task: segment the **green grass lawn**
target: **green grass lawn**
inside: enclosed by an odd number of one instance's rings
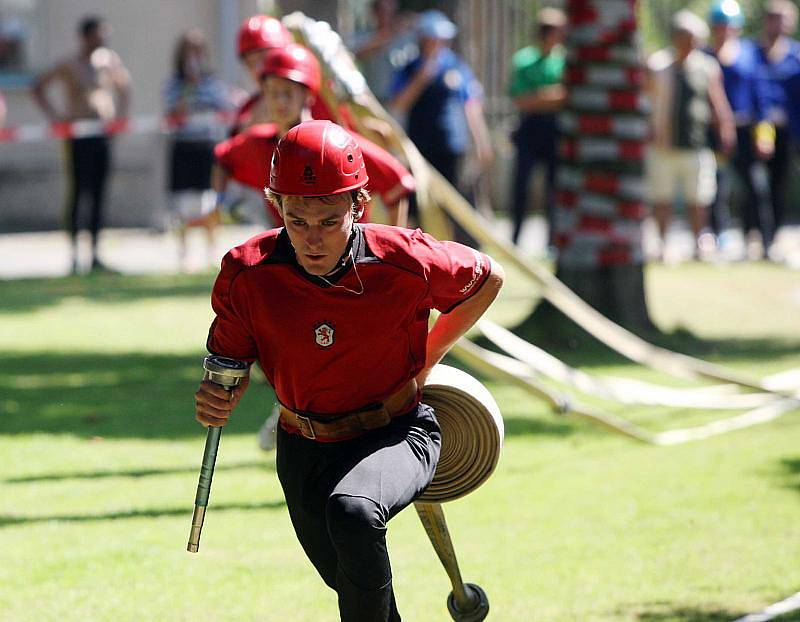
[[[337,619],[334,594],[322,585],[294,538],[274,470],[274,456],[257,450],[255,434],[273,399],[264,386],[252,386],[223,437],[199,555],[185,551],[205,431],[193,421],[193,401],[210,313],[208,298],[212,275],[164,277],[120,277],[0,282],[0,491],[0,621],[325,621]],[[481,584],[491,599],[491,621],[563,621],[726,622],[800,591],[800,411],[772,423],[697,443],[667,448],[649,447],[555,415],[519,389],[487,380],[503,411],[507,428],[503,456],[493,479],[471,496],[444,506],[465,580]],[[651,269],[647,276],[650,308],[667,345],[760,376],[800,365],[800,277],[770,264],[721,267],[702,265]],[[409,509],[394,519],[389,537],[399,604],[404,619],[417,622],[446,621],[449,584],[414,512]],[[565,350],[557,354],[583,369],[669,383],[675,380],[630,364],[607,351]],[[514,277],[491,315],[510,326],[535,304],[536,288]],[[654,430],[714,419],[715,414],[607,407]],[[800,620],[790,613],[781,622]]]

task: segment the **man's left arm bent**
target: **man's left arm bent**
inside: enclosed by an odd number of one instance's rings
[[[461,337],[478,321],[498,295],[504,283],[505,275],[502,265],[490,258],[490,272],[477,292],[448,312],[440,314],[430,329],[427,337],[426,358],[425,365],[416,378],[419,386],[424,386],[425,381],[433,367],[438,363]]]

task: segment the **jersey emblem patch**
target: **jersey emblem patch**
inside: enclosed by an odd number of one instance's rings
[[[322,347],[328,347],[334,344],[334,334],[335,332],[333,327],[326,323],[321,323],[315,327],[314,331],[315,335],[315,342]]]

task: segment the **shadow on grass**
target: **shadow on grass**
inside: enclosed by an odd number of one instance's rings
[[[84,472],[53,473],[9,478],[2,481],[9,484],[16,484],[74,480],[88,480],[108,478],[136,478],[167,475],[192,473],[199,472],[199,466],[193,466],[155,469],[138,469]],[[255,461],[230,464],[215,465],[215,472],[255,468],[274,471],[276,466],[272,460],[260,462]]]
[[[0,375],[0,417],[2,434],[9,435],[42,433],[71,435],[81,438],[138,438],[153,439],[204,438],[205,431],[194,419],[194,394],[202,374],[202,353],[194,355],[110,354],[89,353],[85,354],[41,353],[37,354],[9,354],[4,356],[4,373]],[[260,383],[253,383],[227,426],[233,433],[255,433],[271,410],[274,394],[270,388]]]
[[[85,354],[43,353],[33,355],[11,354],[4,357],[5,373],[0,374],[0,419],[4,435],[38,434],[62,434],[85,439],[114,439],[131,438],[154,439],[203,439],[205,432],[194,420],[194,396],[201,374],[202,355],[105,354]],[[275,395],[266,384],[253,382],[225,430],[238,434],[256,433],[271,409]],[[540,434],[564,436],[574,433],[574,427],[568,423],[531,417],[510,416],[505,419],[507,435]],[[45,481],[49,480],[112,477],[138,477],[165,473],[157,468],[125,471],[36,475],[11,481]],[[240,464],[228,468],[242,468]]]
[[[56,279],[30,279],[6,281],[0,280],[0,314],[32,311],[60,303],[63,299],[77,297],[105,303],[124,303],[147,298],[169,298],[179,296],[200,296],[209,298],[215,275],[214,273],[189,275],[95,275],[80,277],[68,277]]]
[[[503,418],[504,426],[504,434],[507,438],[511,436],[530,435],[567,436],[576,433],[576,427],[568,423],[556,421],[550,422],[539,419],[510,416]]]
[[[18,516],[0,515],[0,528],[10,526],[54,521],[63,522],[86,522],[108,520],[119,520],[145,517],[152,518],[175,516],[191,516],[192,507],[181,507],[179,508],[150,508],[100,514],[56,515],[34,516]],[[214,504],[210,506],[214,513],[225,511],[247,511],[270,510],[281,508],[285,506],[285,500],[276,500],[259,503],[231,503]]]
[[[782,473],[786,478],[790,487],[800,491],[800,458],[788,458],[780,461],[780,465]]]

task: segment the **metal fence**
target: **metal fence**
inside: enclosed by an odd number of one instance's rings
[[[461,29],[456,46],[483,85],[485,92],[485,107],[488,120],[492,126],[503,125],[513,113],[513,107],[506,94],[511,58],[515,51],[533,42],[534,19],[540,3],[530,0],[461,0],[457,5],[454,18]]]

